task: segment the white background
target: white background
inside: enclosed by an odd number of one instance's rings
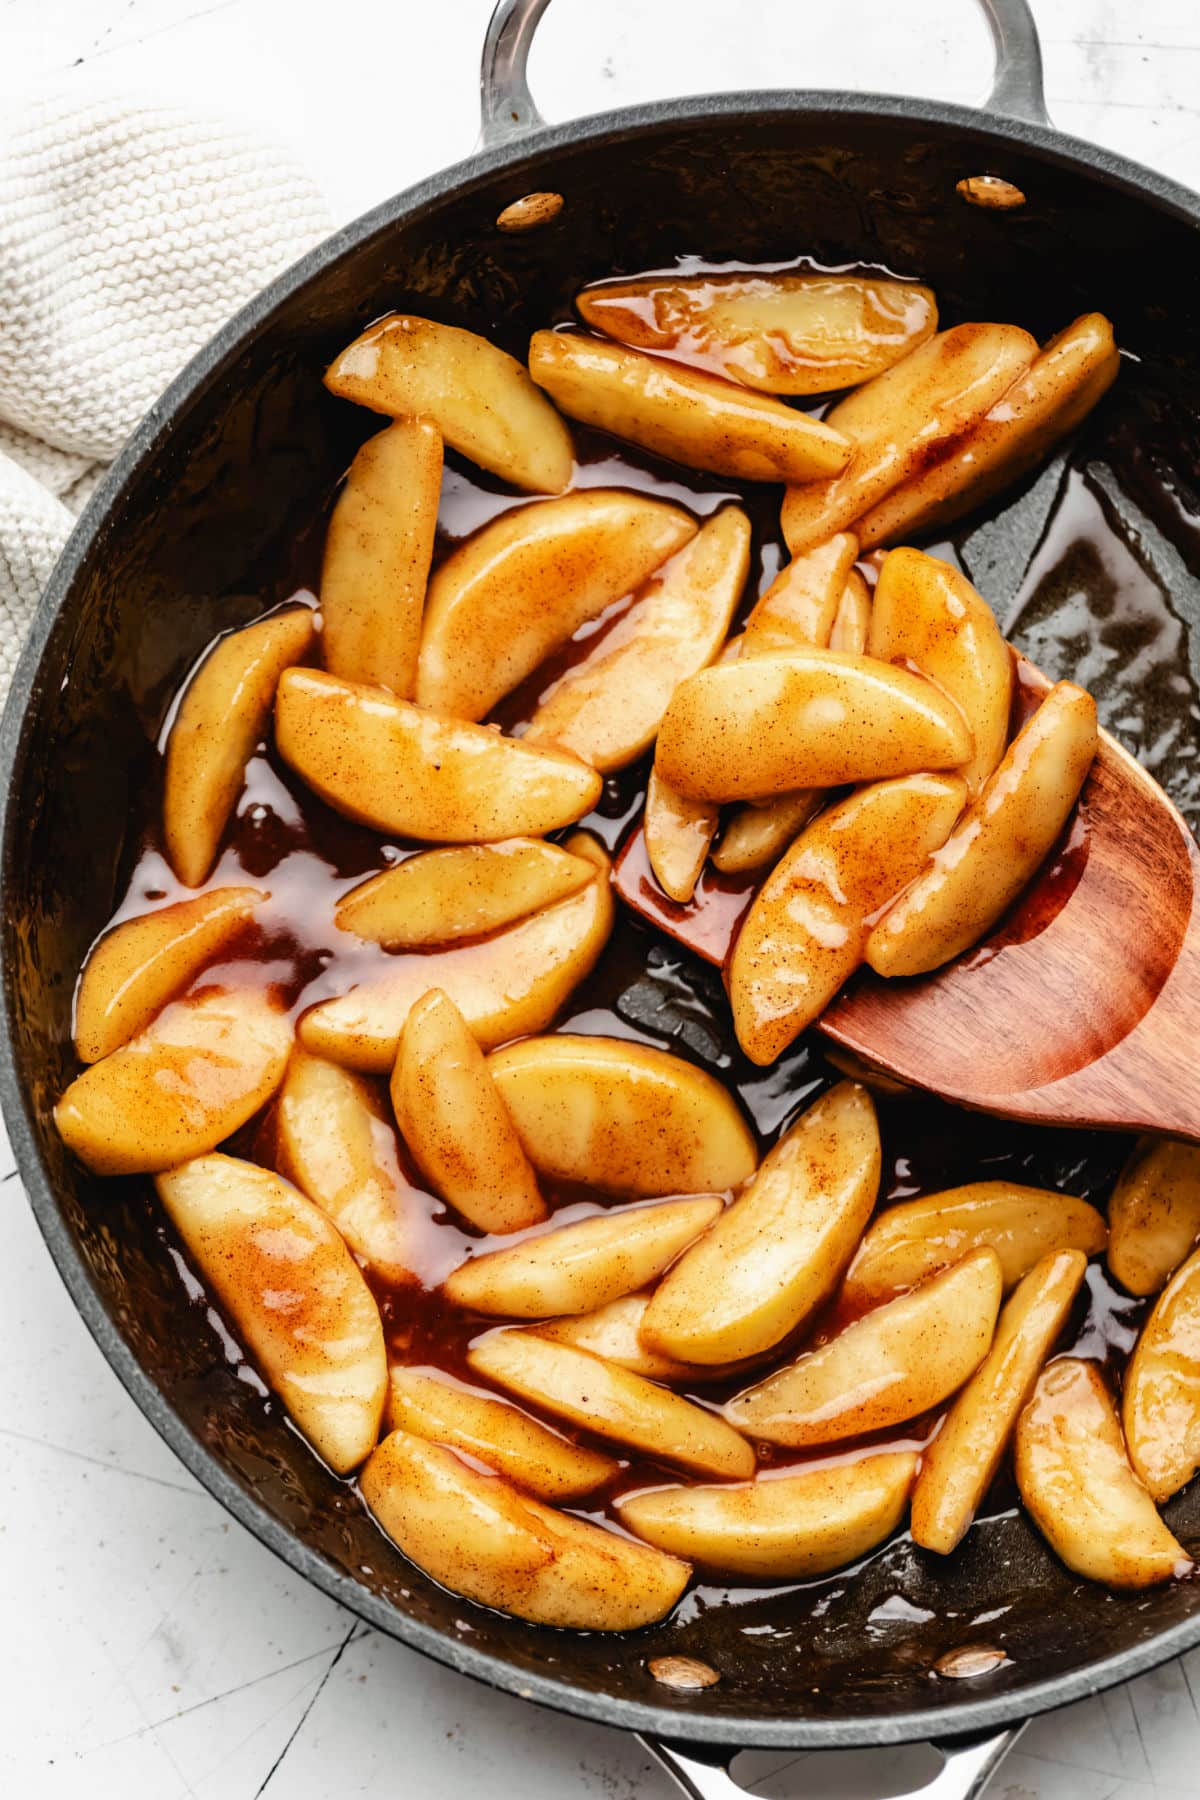
[[[16,1178],[5,1177],[0,1197],[0,1793],[19,1800],[247,1800],[443,1800],[478,1791],[495,1800],[667,1800],[672,1788],[629,1739],[486,1692],[379,1637],[302,1583],[224,1515],[160,1443],[116,1383],[76,1316],[37,1235]],[[292,143],[323,183],[338,221],[468,152],[476,132],[477,57],[491,0],[360,0],[322,7],[307,0],[0,0],[0,102],[43,78],[108,81],[256,117]],[[967,0],[556,0],[533,55],[532,82],[550,118],[668,94],[740,86],[848,86],[976,100],[989,85],[988,36]],[[1057,124],[1200,186],[1200,5],[1191,0],[1033,0],[1044,34],[1050,107]],[[1200,1795],[1200,1651],[1188,1660],[1034,1725],[992,1786],[996,1800],[1151,1800]],[[871,1798],[906,1791],[923,1765],[893,1752],[882,1760],[778,1757],[742,1766],[760,1794]]]

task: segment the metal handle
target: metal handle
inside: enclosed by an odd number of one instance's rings
[[[944,1760],[934,1780],[912,1795],[909,1800],[979,1800],[999,1764],[1025,1728],[1020,1724],[993,1735],[933,1745]],[[728,1770],[734,1752],[715,1750],[642,1736],[640,1741],[674,1779],[688,1800],[747,1800],[747,1790],[734,1781]]]
[[[532,39],[551,0],[498,0],[487,29],[481,65],[481,149],[495,148],[545,123],[528,87],[527,66]],[[984,109],[1037,124],[1050,124],[1045,102],[1039,33],[1027,0],[976,0],[986,15],[993,37],[995,61],[993,85]]]

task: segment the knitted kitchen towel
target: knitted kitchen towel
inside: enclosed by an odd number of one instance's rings
[[[59,87],[0,124],[0,698],[3,702],[31,615],[76,513],[132,428],[186,360],[238,306],[330,229],[320,191],[286,151],[242,127],[155,103],[92,90],[87,96]]]

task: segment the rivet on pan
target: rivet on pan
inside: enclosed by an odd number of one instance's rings
[[[956,191],[963,200],[969,204],[991,210],[1013,210],[1027,205],[1026,195],[1020,188],[1003,178],[991,175],[965,177],[956,184]]]
[[[934,1670],[941,1677],[951,1679],[969,1679],[992,1672],[1008,1662],[1009,1658],[1004,1650],[984,1645],[966,1645],[945,1653],[935,1661]]]
[[[501,231],[514,234],[527,232],[547,225],[559,214],[564,204],[563,196],[555,192],[534,192],[514,201],[500,212],[495,223]]]
[[[685,1656],[671,1655],[649,1660],[647,1666],[654,1679],[664,1685],[680,1690],[701,1690],[717,1684],[721,1678],[719,1673],[709,1665],[700,1660]]]

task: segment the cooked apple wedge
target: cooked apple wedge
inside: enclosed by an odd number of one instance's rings
[[[1073,1572],[1116,1588],[1141,1588],[1181,1576],[1191,1568],[1191,1559],[1160,1518],[1151,1497],[1130,1466],[1111,1394],[1096,1364],[1062,1357],[1045,1368],[1019,1421],[1015,1441],[1015,1467],[1021,1498],[1058,1556]]]
[[[330,1217],[351,1249],[388,1284],[400,1284],[413,1279],[412,1191],[399,1162],[394,1132],[381,1099],[373,1085],[336,1064],[310,1054],[298,1045],[293,1050],[275,1110],[278,1169]]]
[[[677,687],[661,723],[656,758],[661,775],[676,789],[693,798],[719,802],[766,797],[803,787],[821,787],[957,768],[973,756],[972,734],[957,707],[929,682],[907,670],[853,653],[812,650],[749,658],[704,669]]]
[[[452,1451],[401,1430],[392,1432],[373,1453],[359,1481],[365,1501],[385,1533],[412,1562],[453,1593],[539,1624],[585,1630],[629,1631],[665,1617],[682,1594],[692,1571],[688,1564],[595,1525],[558,1512],[525,1495],[501,1477],[474,1469]]]
[[[679,463],[744,480],[771,482],[805,482],[830,477],[847,466],[851,444],[838,432],[778,400],[748,391],[724,379],[586,335],[545,330],[533,334],[528,361],[532,378],[567,415]]]
[[[354,887],[338,903],[334,917],[339,928],[394,950],[436,946],[491,933],[570,896],[596,877],[595,865],[541,839],[519,838],[496,843],[460,845],[420,853]]]
[[[448,446],[526,492],[557,494],[569,484],[574,466],[574,450],[568,429],[518,361],[473,332],[411,315],[393,313],[372,324],[333,361],[324,378],[327,389],[341,397],[395,418],[431,418]]]
[[[1058,682],[1020,733],[936,857],[873,928],[865,949],[868,962],[882,976],[908,976],[937,969],[975,944],[999,920],[1039,868],[1058,838],[1087,776],[1098,745],[1096,705],[1091,696],[1069,682]]]
[[[420,704],[436,713],[478,721],[583,626],[640,585],[696,535],[696,520],[679,508],[635,493],[612,489],[588,489],[509,511],[473,535],[441,564],[429,586],[416,692]]]
[[[395,972],[368,981],[345,994],[314,1006],[301,1020],[298,1033],[306,1048],[363,1072],[388,1073],[393,1067],[402,1030],[411,1008],[434,985],[445,992],[461,1012],[474,1038],[486,1050],[526,1034],[545,1030],[576,987],[593,968],[612,930],[614,911],[607,856],[586,834],[575,834],[566,844],[573,857],[595,860],[596,878],[574,895],[484,939],[451,946],[441,952],[398,958]]]
[[[860,655],[867,653],[873,604],[871,591],[859,570],[852,570],[848,576],[840,600],[829,639],[829,648],[835,651]]]
[[[1001,1181],[980,1181],[885,1208],[867,1233],[845,1281],[845,1296],[855,1306],[874,1304],[914,1286],[978,1248],[991,1247],[1000,1259],[1005,1288],[1011,1288],[1048,1254],[1076,1249],[1088,1257],[1104,1251],[1108,1235],[1104,1217],[1085,1200],[1055,1191]]]
[[[723,507],[643,588],[630,610],[544,694],[524,741],[554,743],[606,774],[626,766],[650,747],[676,685],[712,661],[724,642],[749,570],[750,524],[739,507]]]
[[[313,614],[305,607],[291,607],[223,637],[201,663],[185,689],[167,740],[164,783],[163,818],[166,853],[177,876],[188,887],[199,887],[213,866],[224,829],[243,785],[247,763],[266,732],[280,675],[308,654],[314,639]]]
[[[1111,385],[1120,368],[1111,323],[1099,313],[1085,314],[1047,343],[1026,371],[980,421],[944,455],[911,476],[859,522],[864,546],[902,541],[909,534],[949,524],[1004,489],[1047,458],[1055,445],[1081,422]]]
[[[1116,1185],[1108,1207],[1109,1233],[1108,1264],[1113,1274],[1129,1292],[1142,1297],[1156,1293],[1190,1255],[1200,1236],[1200,1147],[1147,1136],[1139,1140]]]
[[[824,813],[801,833],[758,891],[737,938],[729,965],[728,984],[736,1036],[745,1053],[760,1065],[773,1061],[823,1010],[862,961],[869,934],[868,919],[922,869],[928,856],[945,842],[966,800],[966,786],[958,777],[919,774],[866,786]]]
[[[820,809],[826,797],[822,789],[801,789],[791,793],[780,794],[765,803],[746,803],[731,816],[712,855],[713,864],[721,873],[738,874],[772,865]]]
[[[1149,1315],[1125,1372],[1123,1386],[1123,1425],[1131,1464],[1155,1501],[1161,1504],[1190,1480],[1200,1466],[1200,1257],[1193,1254],[1174,1274]]]
[[[269,897],[265,890],[230,886],[128,920],[106,933],[91,951],[83,970],[75,998],[74,1041],[80,1060],[89,1063],[101,1060],[148,1026],[161,1009],[228,948],[252,920],[255,908]]]
[[[537,1327],[539,1335],[592,1353],[651,1380],[669,1381],[702,1373],[649,1349],[640,1337],[640,1327],[650,1300],[650,1293],[626,1295],[592,1312],[553,1319]]]
[[[981,1248],[909,1293],[851,1323],[833,1338],[730,1401],[724,1410],[731,1423],[751,1436],[797,1447],[839,1440],[896,1425],[934,1407],[958,1389],[975,1372],[990,1348],[1002,1294],[1001,1266],[994,1251]]]
[[[706,275],[678,278],[653,277],[607,283],[580,292],[575,303],[586,324],[631,347],[681,357],[761,392],[795,396],[823,393],[857,385],[877,375],[927,339],[936,330],[937,306],[931,289],[875,276],[781,273],[757,275]]]
[[[833,1292],[866,1227],[878,1190],[882,1160],[874,1105],[864,1088],[844,1082],[807,1109],[772,1149],[741,1196],[677,1262],[657,1288],[641,1324],[641,1335],[651,1349],[684,1362],[706,1365],[731,1363],[756,1355],[781,1342]]]
[[[616,1503],[621,1521],[639,1537],[657,1547],[722,1573],[760,1579],[797,1579],[822,1574],[855,1562],[888,1538],[901,1522],[914,1478],[917,1457],[909,1451],[869,1455],[853,1463],[791,1475],[770,1475],[745,1485],[665,1487],[622,1496]]]
[[[323,800],[348,817],[379,830],[435,842],[483,842],[524,835],[538,836],[579,819],[601,795],[601,777],[577,759],[547,747],[531,747],[478,724],[436,717],[385,692],[310,669],[291,669],[280,682],[276,704],[276,741],[282,757]]]
[[[857,537],[844,531],[788,563],[760,597],[747,618],[739,642],[741,655],[775,654],[806,647],[827,648],[845,587],[858,553]]]
[[[838,531],[849,529],[887,495],[977,424],[1029,367],[1039,351],[1035,339],[1014,325],[967,323],[938,334],[839,403],[826,415],[829,426],[851,442],[854,456],[843,474],[789,488],[783,504],[783,533],[793,556],[820,543]]]
[[[1061,1250],[1044,1257],[1025,1276],[1002,1311],[991,1350],[953,1404],[935,1440],[924,1450],[912,1502],[911,1533],[922,1548],[949,1555],[963,1538],[997,1472],[1008,1442],[1045,1362],[1064,1327],[1086,1272],[1087,1259],[1080,1250]]]
[[[97,1173],[109,1175],[159,1171],[209,1152],[249,1120],[271,1098],[283,1075],[292,1041],[292,1026],[286,1014],[265,995],[252,989],[209,989],[167,1005],[143,1031],[72,1081],[53,1111],[56,1125],[68,1148]]]
[[[649,776],[643,818],[644,842],[651,869],[660,886],[669,897],[682,904],[690,903],[719,823],[719,810],[711,803],[689,800],[666,783],[654,766]]]
[[[972,759],[959,770],[974,797],[1001,761],[1006,746],[1014,680],[1013,660],[991,610],[965,577],[946,563],[910,548],[899,548],[885,557],[875,591],[867,649],[871,657],[916,667],[955,701],[971,729],[975,747]]]
[[[587,1351],[518,1328],[499,1328],[475,1340],[468,1353],[468,1363],[475,1372],[569,1422],[655,1458],[708,1474],[747,1478],[754,1472],[755,1456],[750,1444],[719,1416]]]
[[[197,1158],[157,1177],[157,1190],[200,1275],[233,1320],[236,1329],[301,1432],[335,1473],[346,1474],[364,1460],[376,1444],[386,1394],[387,1370],[382,1326],[376,1302],[343,1240],[323,1211],[280,1177],[256,1165],[220,1154]]]
[[[566,1503],[593,1491],[617,1473],[617,1461],[596,1451],[578,1446],[508,1402],[467,1387],[452,1378],[428,1369],[392,1366],[387,1425],[470,1455],[537,1497],[551,1502]]]
[[[544,1320],[560,1314],[584,1314],[629,1294],[657,1278],[722,1213],[722,1200],[716,1195],[613,1208],[504,1248],[468,1260],[446,1278],[442,1289],[450,1301],[469,1310],[504,1318]]]
[[[446,993],[435,987],[415,1002],[407,1016],[391,1081],[391,1094],[398,1124],[412,1155],[436,1191],[474,1226],[488,1233],[507,1233],[533,1225],[547,1216],[537,1180],[483,1054],[458,1008]]]
[[[510,1044],[490,1057],[489,1066],[531,1161],[549,1180],[585,1183],[607,1193],[648,1197],[673,1194],[711,1194],[737,1187],[753,1173],[757,1160],[753,1137],[733,1097],[712,1075],[677,1056],[639,1043],[600,1037],[559,1034]]]

